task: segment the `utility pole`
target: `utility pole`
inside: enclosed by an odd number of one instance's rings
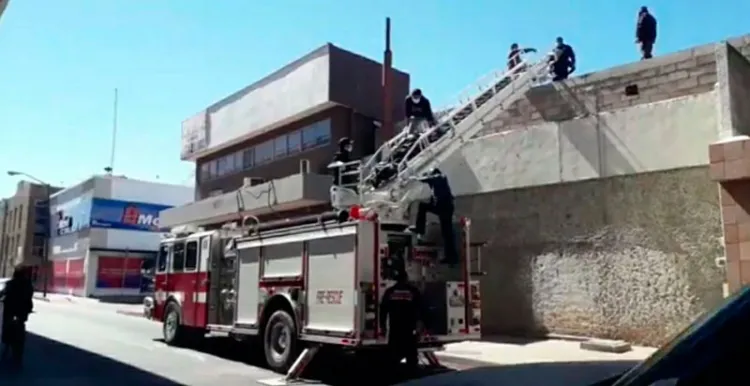
[[[385,39],[385,45],[383,69],[382,81],[383,95],[383,123],[381,129],[381,139],[383,143],[390,139],[395,135],[393,121],[393,115],[392,88],[391,82],[392,80],[392,63],[391,40],[391,21],[389,17],[386,18]]]
[[[116,87],[114,90],[113,117],[112,126],[112,136],[111,149],[110,160],[109,165],[104,169],[108,174],[112,174],[114,169],[115,156],[116,152],[116,147],[118,124],[118,90]]]

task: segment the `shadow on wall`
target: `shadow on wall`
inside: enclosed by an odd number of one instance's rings
[[[640,344],[657,345],[688,323],[698,314],[720,303],[724,273],[715,266],[714,259],[722,254],[719,208],[716,187],[709,179],[706,166],[684,169],[503,191],[457,198],[457,213],[470,216],[473,222],[473,239],[488,241],[483,252],[483,269],[489,274],[482,279],[484,333],[534,335],[552,332],[623,339]]]

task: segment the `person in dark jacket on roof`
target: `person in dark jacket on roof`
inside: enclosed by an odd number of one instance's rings
[[[344,165],[352,161],[353,141],[346,137],[339,139],[338,145],[338,149],[333,158],[332,162],[329,166],[334,178],[334,184],[339,185],[346,185],[352,183],[354,179],[350,176],[342,174],[349,169]]]
[[[419,121],[424,120],[431,126],[433,126],[437,123],[433,113],[429,99],[425,97],[420,89],[416,89],[405,99],[405,114],[408,120],[408,124],[415,124]]]
[[[636,41],[640,46],[643,60],[652,58],[653,47],[657,36],[657,22],[654,16],[649,11],[644,5],[639,11],[636,29]]]
[[[555,58],[552,67],[553,77],[553,81],[559,81],[567,79],[569,75],[575,71],[576,67],[576,59],[574,51],[571,46],[565,43],[562,37],[556,37],[556,46],[554,52]]]
[[[409,228],[410,231],[419,235],[424,235],[426,226],[426,214],[429,212],[437,215],[440,224],[441,234],[445,252],[445,256],[441,263],[450,264],[455,264],[459,262],[458,252],[456,246],[455,234],[453,228],[454,201],[454,197],[447,178],[437,167],[425,176],[417,179],[429,185],[432,191],[432,199],[429,203],[419,202],[417,217],[415,226]]]
[[[384,292],[380,308],[380,318],[379,322],[381,331],[387,332],[389,356],[395,364],[400,363],[402,359],[406,358],[406,363],[410,370],[415,370],[418,365],[418,341],[419,337],[418,326],[422,318],[423,306],[419,290],[408,281],[408,276],[403,266],[396,271],[396,283]]]
[[[522,63],[522,55],[524,54],[536,52],[536,49],[532,48],[528,48],[520,49],[518,43],[513,43],[510,48],[508,55],[508,59],[507,64],[509,72],[515,69],[515,73],[519,73],[523,71],[523,68],[515,68]]]

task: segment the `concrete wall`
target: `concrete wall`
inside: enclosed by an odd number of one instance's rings
[[[485,136],[470,143],[443,165],[443,171],[450,176],[455,193],[459,195],[481,193],[510,189],[664,170],[708,164],[707,144],[717,138],[716,93],[709,92],[645,105],[641,105],[559,122],[546,122],[530,125],[525,129],[509,131]]]
[[[382,67],[380,63],[334,46],[327,44],[257,82],[227,97],[183,122],[182,129],[182,160],[193,160],[287,125],[305,117],[337,105],[349,107],[361,114],[381,120],[383,109],[381,94]],[[403,109],[401,100],[409,91],[409,75],[394,69],[393,76],[393,88],[395,99],[391,107],[397,120],[403,118]]]
[[[718,111],[721,121],[721,138],[726,138],[735,135],[750,135],[750,97],[750,62],[739,50],[729,43],[723,43],[716,46],[717,69],[720,75],[719,82],[719,100]]]
[[[564,83],[533,89],[501,118],[486,125],[484,137],[478,138],[442,166],[457,193],[457,212],[473,218],[475,239],[487,241],[482,263],[488,274],[483,280],[483,332],[492,334],[557,332],[618,338],[649,344],[659,344],[721,300],[725,273],[714,261],[724,254],[720,209],[716,185],[709,178],[708,144],[718,139],[728,115],[736,132],[747,125],[742,107],[749,89],[740,50],[728,50],[723,59],[715,45],[709,45],[576,78]],[[637,86],[638,95],[625,95],[625,86]]]

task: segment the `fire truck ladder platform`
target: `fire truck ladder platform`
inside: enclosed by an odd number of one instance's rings
[[[416,199],[410,191],[413,180],[444,162],[477,134],[489,123],[523,96],[543,78],[548,75],[548,60],[545,56],[540,59],[524,60],[510,71],[495,71],[469,88],[449,112],[440,117],[436,125],[420,134],[411,133],[409,129],[403,131],[381,146],[376,153],[361,166],[359,188],[360,202],[363,206],[379,212],[378,208],[385,206],[394,209],[402,209]],[[377,175],[384,165],[396,166],[394,171],[379,184]]]
[[[302,374],[312,360],[319,351],[321,347],[319,344],[305,349],[294,362],[285,376],[278,378],[274,378],[257,381],[258,383],[269,386],[288,386],[299,385],[322,384],[321,381],[305,379],[301,377]],[[433,349],[421,349],[419,353],[424,359],[424,363],[431,367],[440,367],[441,365],[438,358]]]

